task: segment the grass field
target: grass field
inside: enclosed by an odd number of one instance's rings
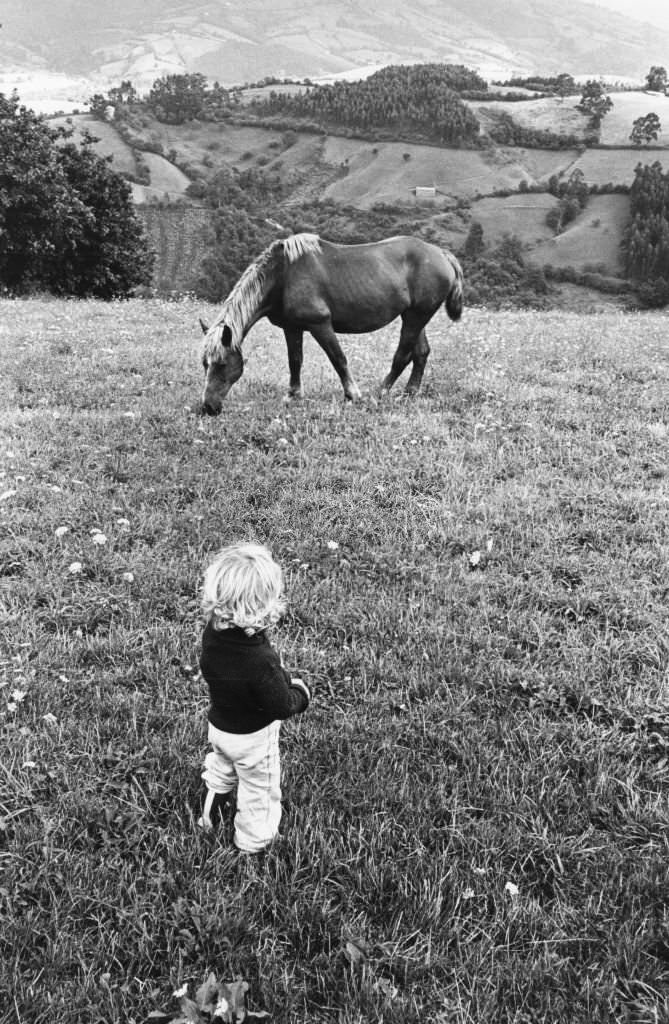
[[[246,342],[248,366],[218,421],[201,421],[190,411],[201,387],[196,320],[213,312],[192,303],[43,301],[0,301],[0,731],[0,1024],[103,1024],[169,1020],[180,1010],[173,992],[187,984],[190,997],[209,975],[248,982],[248,1006],[283,1024],[598,1024],[612,1020],[656,1024],[669,1019],[669,901],[668,526],[669,342],[666,316],[467,311],[457,327],[436,316],[424,389],[416,400],[376,399],[373,390],[389,366],[396,330],[344,341],[365,399],[354,407],[343,405],[338,380],[314,344],[306,344],[303,402],[283,405],[287,373],[283,340],[263,320]],[[195,827],[206,733],[206,692],[196,673],[200,629],[198,588],[204,564],[221,544],[246,537],[266,541],[286,568],[291,610],[274,637],[287,665],[313,684],[313,706],[282,732],[285,806],[281,840],[261,859],[238,857],[230,847],[230,821],[220,835],[201,835]]]
[[[596,265],[605,267],[608,274],[624,276],[625,262],[621,242],[630,221],[630,201],[628,195],[611,194],[591,197],[586,207],[562,233],[546,239],[545,235],[550,233],[544,223],[543,228],[545,232],[543,240],[537,231],[537,243],[531,244],[531,259],[538,264],[550,264],[554,266]]]

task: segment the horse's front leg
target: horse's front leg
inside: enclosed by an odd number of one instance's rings
[[[346,400],[355,401],[361,397],[361,391],[350,373],[347,360],[336,335],[330,323],[326,322],[311,326],[309,328],[311,334],[327,355],[339,377],[343,387]]]
[[[289,369],[290,376],[288,394],[289,399],[302,397],[301,372],[303,357],[303,330],[296,328],[291,328],[285,327],[284,332],[287,345]]]

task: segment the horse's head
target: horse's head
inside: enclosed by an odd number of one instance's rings
[[[240,349],[232,346],[232,333],[228,324],[222,327],[220,344],[210,354],[206,349],[202,359],[205,373],[205,383],[202,402],[202,414],[215,416],[220,414],[223,402],[233,384],[240,378],[243,372],[243,359]],[[209,330],[208,326],[200,319],[201,330],[206,335]]]

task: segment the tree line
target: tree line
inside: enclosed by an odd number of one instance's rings
[[[343,125],[365,131],[378,128],[411,129],[439,142],[454,145],[472,144],[479,134],[479,121],[458,94],[463,91],[488,89],[486,83],[474,72],[462,66],[435,64],[409,66],[389,66],[358,82],[337,82],[331,85],[315,86],[297,94],[271,92],[267,99],[253,101],[252,108],[259,115],[287,115],[314,120],[323,125]]]
[[[635,177],[630,192],[631,214],[632,219],[624,238],[624,246],[626,257],[626,272],[629,278],[640,282],[639,293],[647,306],[666,306],[669,302],[669,172],[664,173],[660,163],[656,161],[649,165],[638,164],[635,170]]]

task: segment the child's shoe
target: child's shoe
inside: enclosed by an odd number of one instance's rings
[[[230,792],[222,793],[207,789],[203,805],[202,813],[197,821],[197,825],[205,831],[209,831],[218,825],[222,818],[224,809],[230,801],[232,795]]]

